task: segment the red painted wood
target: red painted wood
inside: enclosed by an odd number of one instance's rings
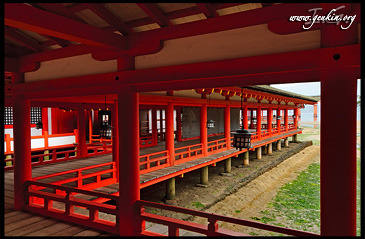
[[[284,109],[284,120],[285,130],[287,133],[288,129],[288,119],[289,121],[288,117],[289,117],[288,113],[288,109],[286,109],[288,108]]]
[[[165,26],[173,25],[167,18],[161,9],[160,9],[155,5],[152,3],[136,3],[143,11],[153,19],[156,23],[162,27],[167,27]]]
[[[224,138],[225,136],[227,147],[228,145],[227,149],[229,149],[231,148],[230,143],[231,134],[230,133],[231,129],[230,122],[230,107],[228,106],[227,105],[224,109]]]
[[[48,12],[20,3],[13,3],[11,4],[5,4],[5,16],[4,21],[6,25],[27,30],[72,41],[73,41],[92,46],[104,47],[116,50],[122,50],[126,49],[126,38],[120,35],[109,32],[96,27]],[[47,18],[47,22],[43,20]]]
[[[116,174],[117,182],[119,182],[119,136],[118,129],[119,131],[118,115],[119,117],[118,108],[119,110],[118,104],[118,100],[115,100],[113,106],[111,114],[112,120],[112,139],[113,149],[112,147],[113,153],[112,151],[113,163],[114,161],[116,165],[116,169],[117,173]]]
[[[131,88],[120,88],[118,96],[118,118],[119,140],[119,166],[121,170],[119,172],[119,179],[121,183],[119,185],[119,191],[121,196],[118,201],[119,205],[123,205],[123,211],[119,211],[119,235],[135,235],[138,231],[138,225],[134,209],[133,207],[136,201],[140,199],[139,184],[139,108],[138,93],[133,92]]]
[[[24,191],[24,184],[27,180],[31,180],[32,176],[31,165],[31,161],[30,120],[30,101],[24,99],[24,95],[18,95],[14,97],[14,103],[13,116],[14,128],[13,132],[14,138],[14,156],[15,160],[14,165],[14,209],[17,210],[24,209],[25,205],[26,205]]]
[[[166,150],[168,151],[169,155],[169,163],[172,167],[175,163],[174,144],[174,119],[173,115],[174,111],[174,107],[172,103],[168,103],[167,108],[167,109],[165,112],[166,120],[165,124],[166,130]]]
[[[200,109],[200,141],[202,145],[202,147],[203,157],[207,156],[208,141],[207,136],[207,129],[206,125],[207,121],[207,106],[205,103]]]
[[[258,107],[256,111],[256,116],[257,120],[256,127],[256,131],[258,136],[258,140],[261,140],[261,131],[262,131],[261,127],[262,121],[261,123],[262,117],[262,108],[260,107]]]
[[[182,107],[178,106],[176,108],[176,118],[177,132],[176,139],[178,142],[182,141],[182,124],[181,113]]]
[[[356,127],[356,122],[357,80],[352,75],[338,69],[331,72],[323,73],[321,81],[321,189],[321,236],[356,236]],[[345,31],[328,24],[321,32],[321,43],[322,47],[331,47],[335,45],[351,44],[357,37],[357,26],[353,26]],[[336,60],[332,58],[332,64],[335,65],[343,59]],[[337,111],[341,108],[341,114]]]
[[[241,116],[239,117],[243,117],[243,127],[244,129],[248,129],[248,116],[247,118],[248,114],[248,110],[247,106],[243,106],[242,109]]]
[[[88,153],[87,154],[86,137],[86,120],[85,113],[84,109],[79,109],[77,112],[78,117],[77,121],[78,129],[78,149],[80,153],[80,157],[84,158],[85,157],[86,157]]]

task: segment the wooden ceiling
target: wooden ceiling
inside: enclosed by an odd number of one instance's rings
[[[59,16],[98,28],[111,33],[128,37],[137,33],[157,29],[164,28],[189,22],[197,21],[209,18],[214,18],[235,13],[269,6],[272,4],[250,3],[22,3],[25,5]],[[53,36],[11,26],[5,22],[4,34],[5,36],[5,56],[14,58],[45,51],[68,47],[85,43],[80,42]],[[42,21],[47,21],[47,19],[42,19]]]

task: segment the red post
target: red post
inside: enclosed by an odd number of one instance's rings
[[[298,125],[298,117],[299,119],[298,114],[298,108],[295,108],[294,111],[295,118],[294,119],[294,128],[297,129]]]
[[[43,124],[42,133],[43,135],[45,131],[48,131],[48,108],[42,108],[42,122]]]
[[[5,137],[6,149],[5,153],[9,154],[11,151],[11,145],[10,134],[5,134]]]
[[[277,125],[278,133],[280,136],[281,132],[281,119],[277,119],[276,123],[277,121]],[[277,110],[277,116],[281,116],[281,111],[280,106]]]
[[[288,110],[286,107],[284,110],[284,117],[285,131],[288,132]]]
[[[157,110],[156,108],[152,108],[152,137],[153,145],[157,145],[158,141],[157,124]]]
[[[160,112],[160,139],[159,137],[160,142],[163,141],[163,113],[162,111],[164,110],[160,109],[159,114]]]
[[[117,182],[119,182],[119,145],[118,122],[118,102],[119,101],[115,100],[112,109],[111,117],[112,123],[112,156],[114,163],[115,161],[117,173],[116,174]]]
[[[314,110],[313,115],[313,119],[315,123],[317,120],[318,114],[317,110],[318,112],[317,108],[317,104],[313,105],[314,109],[312,110]]]
[[[44,141],[44,148],[47,149],[48,149],[49,145],[48,131],[43,131]]]
[[[262,116],[261,118],[262,112],[261,107],[258,107],[257,110],[257,118],[256,129],[259,141],[261,138],[261,120]]]
[[[14,210],[20,210],[24,208],[26,204],[25,197],[25,192],[24,183],[28,180],[32,180],[31,155],[31,145],[30,122],[30,101],[25,99],[24,95],[14,95],[13,101],[14,103],[13,118],[14,134],[13,132],[14,144]]]
[[[170,101],[167,106],[167,109],[165,114],[166,118],[165,125],[166,139],[165,137],[166,145],[166,149],[169,153],[169,163],[171,166],[174,165],[175,160],[174,149],[174,119],[173,115],[174,107],[172,103]]]
[[[79,142],[79,136],[78,129],[74,129],[75,141],[76,144],[80,143]]]
[[[230,106],[226,106],[224,109],[224,135],[226,139],[227,145],[227,149],[230,149],[231,147],[231,143],[230,137],[231,139],[230,128]]]
[[[321,236],[356,236],[356,130],[356,119],[357,81],[352,72],[338,69],[333,69],[332,71],[324,72],[321,79],[321,146],[320,150],[321,158],[321,191]],[[321,31],[321,43],[322,47],[333,47],[339,45],[357,44],[358,35],[357,26],[355,25],[346,30],[341,30],[337,25],[327,24]],[[341,61],[344,57],[334,53],[332,62],[335,68],[337,61]]]
[[[80,108],[79,110],[78,108],[78,145],[81,159],[87,156],[86,136],[86,120],[85,113],[84,109]]]
[[[268,124],[267,128],[269,133],[269,136],[272,136],[272,107],[269,107],[267,115],[267,126]]]
[[[243,115],[243,127],[244,129],[248,129],[248,123],[247,110],[247,106],[243,106],[245,107],[242,107]]]
[[[92,143],[92,128],[93,130],[92,123],[92,115],[91,110],[87,110],[88,121],[89,125],[89,143]]]
[[[177,140],[178,142],[182,141],[182,129],[181,112],[181,106],[179,106],[178,108],[177,106],[176,113],[176,117],[177,133]]]
[[[124,183],[119,183],[119,193],[120,191],[119,202],[120,207],[119,214],[119,235],[124,236],[132,236],[137,234],[141,229],[141,223],[138,219],[135,210],[135,202],[140,199],[139,156],[139,104],[138,93],[132,91],[130,87],[126,87],[121,89],[118,95],[118,107],[119,151],[119,166],[121,170],[119,172],[119,180]]]
[[[202,144],[203,157],[207,156],[207,147],[208,145],[207,130],[206,124],[207,120],[207,105],[205,104],[203,105],[202,106],[200,112],[200,141]]]

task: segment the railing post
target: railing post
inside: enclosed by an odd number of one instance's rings
[[[230,109],[231,107],[229,105],[224,108],[224,136],[226,140],[226,145],[227,150],[231,149],[230,138],[230,127],[231,129],[230,122]]]
[[[218,229],[218,224],[216,219],[212,218],[208,218],[208,223],[209,221],[208,227],[208,231],[210,233],[206,236],[214,236],[217,234],[215,233]]]
[[[49,154],[49,149],[48,151],[49,145],[48,131],[46,129],[44,132],[43,130],[44,143],[44,147],[46,150],[45,149],[44,154]],[[45,155],[47,156],[44,156],[43,160],[49,160],[49,155]]]
[[[11,151],[11,147],[10,134],[5,134],[6,151],[5,151],[8,155]]]
[[[168,236],[171,237],[171,236],[175,237],[179,236],[179,228],[175,226],[169,225],[168,228]]]

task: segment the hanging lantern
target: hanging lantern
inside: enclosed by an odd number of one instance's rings
[[[293,119],[297,118],[296,117],[296,115],[292,115]]]
[[[43,129],[43,123],[39,120],[36,124],[36,129]]]
[[[281,116],[279,114],[277,117],[277,120],[281,120]]]
[[[215,126],[214,125],[214,121],[210,119],[207,121],[207,128],[209,129],[210,128],[214,128]]]
[[[208,119],[210,120],[207,120],[207,125],[206,126],[208,129],[216,127],[215,126],[214,121],[212,119]],[[209,106],[210,106],[210,95],[212,94],[209,94]],[[211,107],[209,107],[207,107],[209,108]]]
[[[100,136],[106,138],[111,138],[112,136],[112,128],[108,123],[107,125],[103,125],[100,129]]]
[[[240,150],[243,148],[251,148],[251,135],[252,135],[248,130],[244,129],[239,129],[234,133],[233,134],[234,138],[233,139],[233,146]]]
[[[247,130],[243,128],[243,122],[244,118],[242,114],[242,122],[241,129],[235,130],[237,131],[233,133],[234,138],[233,139],[233,147],[240,150],[243,148],[251,148],[251,136],[252,134]],[[241,90],[241,112],[243,112],[242,107],[242,87]]]

